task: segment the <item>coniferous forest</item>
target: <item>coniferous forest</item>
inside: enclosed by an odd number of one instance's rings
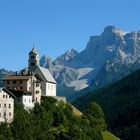
[[[117,82],[106,87],[89,93],[82,97],[77,99],[73,104],[78,107],[81,111],[83,111],[87,108],[90,103],[94,101],[98,103],[102,108],[105,114],[107,126],[108,129],[114,133],[119,137],[124,140],[139,140],[140,138],[140,70],[139,70]]]

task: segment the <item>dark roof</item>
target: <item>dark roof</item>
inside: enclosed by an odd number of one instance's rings
[[[28,80],[34,75],[7,75],[6,77],[2,78],[2,80]]]
[[[8,94],[14,98],[16,98],[16,97],[11,91],[4,87],[0,88],[0,89],[4,91]]]
[[[38,55],[38,53],[34,46],[33,47],[31,51],[30,53],[29,51],[29,54],[33,53]]]
[[[17,90],[13,90],[9,89],[9,90],[14,96],[18,98],[24,95],[30,95],[33,94],[29,91]]]

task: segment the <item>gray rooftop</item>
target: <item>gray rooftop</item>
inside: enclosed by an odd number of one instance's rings
[[[53,77],[50,72],[47,68],[44,68],[40,66],[38,66],[38,67],[44,76],[47,81],[49,82],[56,83],[55,79]]]

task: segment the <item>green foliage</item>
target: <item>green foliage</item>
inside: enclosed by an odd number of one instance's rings
[[[86,114],[80,117],[74,116],[73,113],[72,107],[68,104],[62,102],[58,102],[55,98],[48,97],[40,104],[42,105],[36,104],[33,110],[29,110],[29,111],[24,110],[22,106],[16,105],[15,108],[15,112],[14,121],[9,125],[5,124],[1,124],[0,127],[0,140],[30,140],[94,140],[102,140],[102,136],[101,132],[100,125],[90,125],[95,122],[93,121],[98,122],[96,117],[94,120],[89,119]],[[96,112],[100,114],[96,115],[101,117],[99,118],[103,118],[100,107],[98,105]]]
[[[113,84],[104,88],[94,91],[91,93],[89,93],[82,97],[78,99],[74,102],[74,105],[82,111],[86,109],[90,103],[94,101],[98,103],[102,108],[105,113],[107,124],[108,122],[108,128],[115,133],[120,137],[125,140],[133,139],[134,140],[140,139],[140,130],[138,125],[140,122],[140,95],[140,69],[132,74]]]
[[[89,106],[84,112],[84,116],[85,114],[90,121],[92,126],[96,126],[95,125],[103,131],[106,130],[106,126],[105,121],[104,114],[100,106],[98,105],[94,102],[92,102]]]

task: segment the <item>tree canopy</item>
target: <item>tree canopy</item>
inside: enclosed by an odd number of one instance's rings
[[[8,124],[4,123],[0,125],[0,140],[86,140],[84,139],[93,140],[103,140],[101,132],[105,127],[104,128],[105,125],[104,116],[100,107],[96,104],[92,104],[82,116],[77,116],[73,115],[73,111],[71,105],[68,104],[63,102],[59,102],[55,99],[51,97],[47,97],[41,104],[42,105],[36,104],[33,110],[27,110],[29,111],[24,110],[23,106],[17,105],[15,105],[15,112],[14,121],[10,124]]]

